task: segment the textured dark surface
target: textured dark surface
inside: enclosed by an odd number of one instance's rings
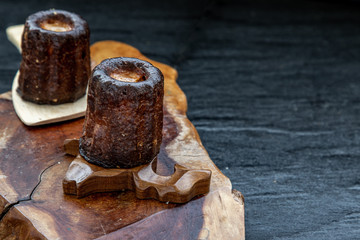
[[[114,58],[105,60],[95,67],[92,73],[89,85],[86,114],[85,118],[83,134],[79,141],[79,152],[87,161],[108,168],[133,168],[151,162],[159,153],[162,140],[163,116],[164,78],[160,70],[149,63],[135,58]],[[130,72],[137,72],[143,80],[138,82],[125,82],[117,80],[111,77],[112,73],[120,72],[119,70]]]
[[[174,66],[179,72],[178,83],[188,97],[188,117],[194,123],[211,158],[231,180],[234,187],[244,193],[246,234],[247,239],[360,239],[360,63],[360,1],[245,1],[169,1],[155,2],[134,0],[127,3],[114,2],[64,1],[41,1],[22,3],[15,1],[1,1],[0,6],[0,92],[9,90],[20,61],[20,56],[7,40],[4,31],[7,26],[23,23],[28,15],[39,10],[55,8],[76,12],[89,22],[92,42],[107,39],[122,41],[134,46],[150,58]]]

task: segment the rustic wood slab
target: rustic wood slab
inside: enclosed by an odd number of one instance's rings
[[[57,239],[232,239],[245,239],[244,218],[244,202],[241,193],[232,189],[231,182],[212,162],[202,144],[195,128],[186,117],[186,97],[176,83],[177,73],[173,68],[146,58],[137,49],[125,44],[112,41],[102,41],[94,44],[91,48],[92,65],[96,65],[104,58],[121,56],[136,57],[149,61],[163,71],[165,79],[165,89],[163,141],[158,159],[157,170],[159,174],[168,175],[172,174],[175,162],[190,169],[208,169],[212,171],[210,192],[204,196],[196,198],[185,204],[168,204],[153,200],[138,200],[132,191],[113,193],[97,193],[81,199],[63,194],[62,181],[73,157],[65,155],[62,145],[65,139],[78,138],[82,131],[83,119],[73,120],[57,124],[35,127],[28,127],[22,124],[15,114],[9,93],[0,96],[0,163],[0,207],[2,211],[0,225],[0,239],[20,238]]]
[[[72,103],[68,103],[56,105],[48,105],[44,104],[40,105],[24,100],[17,94],[16,90],[18,86],[18,79],[19,73],[18,71],[14,78],[12,86],[12,98],[15,111],[23,123],[29,126],[35,126],[64,121],[81,117],[85,115],[86,107],[86,95],[82,97],[76,101]],[[18,49],[21,53],[21,38],[24,26],[25,25],[18,25],[9,27],[6,31],[8,38]]]

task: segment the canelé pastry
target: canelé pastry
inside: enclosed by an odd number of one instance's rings
[[[161,71],[148,62],[133,58],[113,58],[104,60],[93,71],[92,76],[89,81],[87,108],[82,136],[79,145],[80,153],[87,161],[108,168],[130,168],[148,163],[155,158],[159,152],[162,139],[164,81]]]
[[[90,66],[89,39],[90,34],[88,25],[86,21],[76,14],[60,10],[49,10],[35,13],[26,20],[24,31],[22,37],[22,59],[20,67],[19,84],[17,91],[23,99],[40,104],[57,104],[73,102],[85,94],[88,80],[91,73]]]

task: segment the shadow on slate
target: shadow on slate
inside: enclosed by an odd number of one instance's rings
[[[88,20],[92,31],[91,42],[107,39],[123,41],[136,47],[150,58],[175,66],[179,72],[179,84],[188,97],[189,117],[196,127],[206,148],[215,164],[231,179],[233,186],[245,195],[246,239],[358,239],[360,232],[360,159],[360,1],[259,1],[131,1],[127,3],[104,1],[100,3],[95,1],[29,2],[1,1],[0,6],[0,91],[8,91],[20,61],[18,51],[7,42],[4,31],[7,26],[23,23],[26,17],[33,12],[54,7],[76,12]]]

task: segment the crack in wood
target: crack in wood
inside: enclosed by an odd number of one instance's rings
[[[41,183],[43,174],[48,170],[54,166],[58,164],[59,163],[55,163],[47,167],[40,173],[38,182],[32,190],[29,196],[19,200],[6,206],[0,215],[0,222],[1,222],[8,212],[15,206],[23,202],[30,201],[32,200],[32,197],[34,193],[38,187]]]

